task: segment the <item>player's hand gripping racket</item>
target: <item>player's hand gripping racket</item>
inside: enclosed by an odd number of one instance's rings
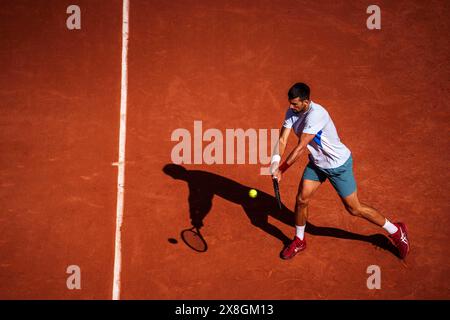
[[[198,252],[203,252],[207,251],[207,244],[206,242],[200,233],[199,229],[195,227],[191,227],[193,228],[186,229],[181,232],[181,237],[187,246],[194,250]]]
[[[275,177],[272,178],[274,191],[278,206],[281,211],[282,208],[281,197],[280,195],[278,179]]]

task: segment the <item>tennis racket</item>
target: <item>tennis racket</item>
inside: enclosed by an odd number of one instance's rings
[[[282,207],[281,198],[279,188],[279,184],[277,179],[275,178],[273,178],[273,186],[276,199],[279,208],[281,211]]]

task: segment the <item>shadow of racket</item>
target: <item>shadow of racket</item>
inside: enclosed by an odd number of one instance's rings
[[[191,228],[187,229],[186,229],[181,232],[181,237],[184,243],[193,250],[197,252],[203,252],[207,251],[207,244],[200,232],[198,228],[194,227]]]

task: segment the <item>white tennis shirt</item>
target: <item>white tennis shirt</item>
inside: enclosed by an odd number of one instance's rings
[[[325,169],[336,168],[344,164],[350,156],[351,151],[341,142],[334,124],[326,109],[320,105],[311,101],[308,110],[304,112],[295,113],[291,108],[288,109],[285,116],[283,127],[288,128],[293,128],[297,136],[300,137],[302,133],[314,134],[315,136],[307,146],[310,153],[309,159],[317,166]]]

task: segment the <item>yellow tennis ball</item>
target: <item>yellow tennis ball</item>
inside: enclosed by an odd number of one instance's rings
[[[249,197],[254,198],[256,198],[257,195],[257,191],[254,189],[250,189],[249,192]]]

